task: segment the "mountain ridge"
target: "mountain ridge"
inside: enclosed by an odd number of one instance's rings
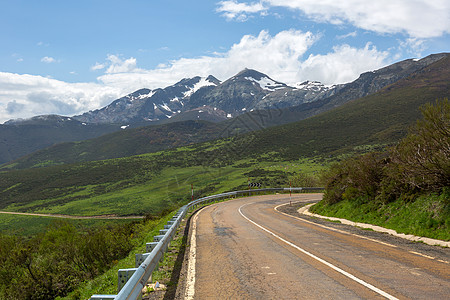
[[[51,148],[37,152],[12,163],[11,168],[25,168],[47,164],[50,160],[54,164],[71,163],[128,156],[169,149],[219,139],[231,139],[234,153],[244,156],[275,151],[293,160],[300,153],[313,156],[315,152],[333,154],[349,151],[361,144],[366,145],[376,145],[391,144],[405,135],[408,127],[420,116],[419,106],[450,94],[450,55],[444,59],[439,60],[418,72],[387,86],[376,93],[364,97],[348,101],[340,106],[307,119],[269,128],[264,122],[264,116],[269,123],[271,113],[273,119],[290,119],[289,111],[278,110],[274,111],[256,111],[219,123],[213,123],[201,121],[187,121],[167,124],[154,127],[143,127],[114,133],[89,141],[78,143],[56,145]],[[217,153],[213,156],[229,156],[230,153]],[[199,150],[204,146],[199,145]]]
[[[118,99],[103,108],[77,116],[70,117],[54,116],[39,116],[24,120],[11,120],[0,126],[0,164],[13,160],[37,150],[59,143],[86,140],[126,128],[145,126],[192,120],[204,120],[212,122],[225,122],[231,134],[294,122],[313,116],[342,105],[349,101],[372,94],[412,74],[423,72],[426,67],[448,56],[448,53],[432,54],[420,60],[408,59],[377,70],[361,74],[359,78],[347,84],[332,86],[325,86],[321,83],[308,81],[298,84],[296,88],[274,80],[257,70],[245,69],[222,83],[213,76],[185,78],[173,85],[162,89],[141,89]],[[148,121],[153,117],[155,121]]]

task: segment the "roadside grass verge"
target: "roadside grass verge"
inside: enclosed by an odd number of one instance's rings
[[[367,223],[395,230],[400,233],[410,234],[447,241],[450,241],[450,206],[445,198],[446,194],[438,195],[421,196],[412,202],[407,202],[403,199],[399,199],[391,203],[381,205],[375,201],[369,202],[343,200],[335,204],[326,204],[323,200],[310,208],[310,211],[325,216],[342,218],[357,222]]]

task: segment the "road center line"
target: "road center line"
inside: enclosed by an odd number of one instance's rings
[[[389,299],[399,299],[395,297],[372,285],[343,270],[309,252],[298,246],[284,239],[271,231],[251,220],[243,214],[241,209],[245,206],[253,203],[248,203],[241,206],[238,210],[241,216],[254,225],[278,239],[290,246],[294,248],[316,260],[338,272],[347,277],[366,287],[375,292]]]

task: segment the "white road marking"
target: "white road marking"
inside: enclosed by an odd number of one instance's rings
[[[427,258],[431,259],[435,259],[434,257],[423,254],[413,251],[408,251],[413,254],[414,254]]]
[[[193,219],[191,238],[190,245],[189,257],[188,262],[188,266],[186,282],[185,295],[184,299],[189,300],[194,299],[195,291],[195,276],[196,270],[195,272],[196,262],[196,233],[197,221],[199,214],[205,207],[197,212]]]
[[[279,207],[284,206],[290,204],[288,203],[284,203],[286,204],[281,204],[275,207],[274,210],[282,214],[292,218],[311,224],[330,230],[338,232],[344,234],[350,235],[364,239],[388,246],[396,248],[397,246],[384,242],[381,241],[356,234],[351,233],[337,229],[313,222],[287,214],[278,210]],[[409,252],[429,259],[436,260],[436,259],[437,258],[413,251],[409,251]],[[448,263],[450,262],[439,260],[437,260],[444,263]],[[296,203],[300,202],[299,200],[298,202],[294,202]]]
[[[344,234],[355,236],[360,238],[368,240],[381,244],[391,247],[396,248],[397,246],[384,242],[378,240],[355,234],[344,231],[330,227],[320,224],[313,222],[300,218],[287,214],[278,210],[278,207],[286,205],[288,205],[288,203],[287,203],[276,206],[274,209],[277,212],[295,219],[311,224],[333,231],[338,232]]]
[[[245,206],[254,203],[248,203],[241,206],[238,210],[242,217],[259,228],[266,232],[285,243],[294,248],[316,260],[338,272],[351,279],[388,299],[399,299],[370,284],[343,270],[309,252],[298,246],[286,240],[274,233],[262,226],[251,220],[243,214],[241,209]]]

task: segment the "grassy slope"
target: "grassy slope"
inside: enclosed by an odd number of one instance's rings
[[[119,125],[108,124],[106,125],[96,125],[84,126],[80,123],[75,121],[67,121],[67,122],[56,124],[52,123],[48,124],[35,122],[31,124],[17,125],[0,125],[0,164],[19,158],[19,157],[43,148],[48,147],[56,143],[88,139],[100,136],[120,129]]]
[[[322,202],[312,207],[310,211],[323,215],[348,219],[353,221],[372,224],[395,230],[401,233],[409,234],[450,241],[450,207],[445,204],[444,197],[448,197],[448,194],[439,196],[435,195],[427,196],[423,196],[413,202],[406,202],[400,199],[391,203],[380,206],[376,203],[371,202],[367,203],[361,203],[345,200],[333,205],[326,205]]]
[[[105,135],[94,139],[78,142],[62,143],[36,152],[11,162],[4,165],[2,169],[20,169],[60,164],[92,161],[124,157],[141,154],[160,151],[168,149],[215,139],[219,137],[222,131],[222,126],[213,123],[202,121],[186,121],[163,125],[149,126],[124,130]]]

